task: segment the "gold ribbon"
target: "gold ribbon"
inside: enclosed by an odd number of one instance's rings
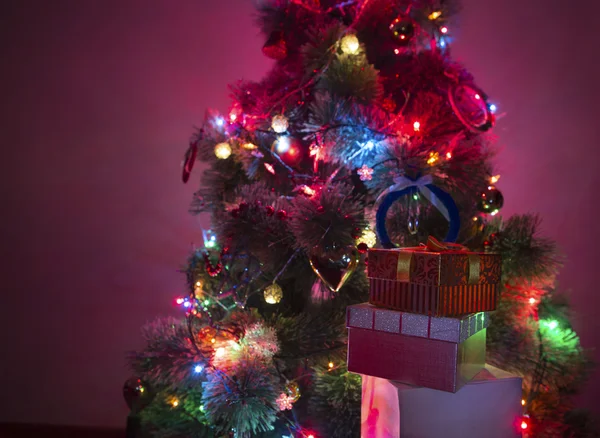
[[[403,248],[398,252],[397,271],[396,279],[401,282],[410,282],[410,277],[411,265],[414,253],[427,251],[434,252],[462,251],[467,252],[468,248],[459,244],[441,242],[430,235],[426,244],[422,244],[417,247],[407,247]],[[469,271],[467,280],[469,285],[479,284],[481,268],[481,259],[479,254],[473,253],[467,253],[468,257]]]

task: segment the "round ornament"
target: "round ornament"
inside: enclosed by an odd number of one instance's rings
[[[343,53],[349,55],[354,55],[358,53],[360,49],[360,43],[356,35],[352,34],[347,34],[341,39],[340,43],[340,47]]]
[[[287,131],[289,126],[289,122],[287,118],[283,115],[277,115],[273,117],[271,126],[274,132],[281,134]]]
[[[449,88],[448,93],[449,101],[455,114],[462,123],[470,130],[476,132],[484,132],[492,128],[495,122],[495,117],[487,101],[487,96],[480,90],[474,86],[465,84],[454,84]]]
[[[299,386],[295,381],[291,381],[286,385],[285,390],[286,388],[286,393],[292,398],[294,402],[298,401],[301,395]]]
[[[394,38],[403,45],[408,43],[413,37],[415,32],[415,28],[414,24],[411,19],[407,17],[399,16],[390,24],[389,28],[391,31]]]
[[[123,390],[123,396],[130,410],[138,412],[142,410],[152,402],[154,395],[149,386],[139,378],[135,377],[131,377],[124,383]]]
[[[223,143],[218,143],[215,147],[214,151],[215,155],[218,159],[224,159],[222,160],[229,158],[232,152],[231,146],[226,142],[221,142]]]
[[[264,298],[266,303],[271,304],[278,304],[283,297],[283,292],[281,288],[277,283],[273,283],[265,288],[264,293]]]
[[[504,198],[501,192],[494,186],[490,184],[482,194],[478,204],[478,208],[480,212],[485,213],[489,213],[494,215],[498,213],[503,206]]]

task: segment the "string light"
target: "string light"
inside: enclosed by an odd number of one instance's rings
[[[172,407],[177,407],[179,405],[179,401],[177,399],[173,399],[171,403]]]
[[[211,342],[213,345],[216,341],[216,339],[214,338],[213,339],[212,337]]]
[[[536,299],[532,297],[529,299],[529,303],[532,305],[534,305],[536,303]]]
[[[250,142],[248,142],[243,144],[243,148],[247,150],[253,150],[257,149],[257,146],[254,144]]]
[[[528,427],[528,423],[524,420],[523,419],[520,426],[522,430],[526,430]]]
[[[194,368],[194,372],[197,373],[201,373],[203,370],[203,366],[201,365],[196,365]]]
[[[290,149],[291,144],[290,142],[290,138],[286,136],[285,136],[278,138],[275,143],[275,148],[277,152],[277,153],[282,154],[286,152]]]
[[[334,368],[334,364],[333,362],[329,362],[328,365],[329,369],[333,369]]]
[[[176,302],[179,306],[180,305],[184,303],[184,298],[180,298],[182,297],[178,298],[177,297]]]
[[[273,166],[269,163],[264,163],[264,166],[268,172],[274,175],[275,174],[275,170]]]
[[[446,155],[446,157],[448,160],[452,158],[452,154],[451,152],[447,152]]]
[[[441,28],[440,31],[444,34],[446,34],[448,32],[448,28],[445,26]]]
[[[430,152],[429,157],[427,161],[427,165],[428,163],[431,167],[432,166],[439,160],[439,153],[437,152]]]
[[[428,17],[428,19],[432,21],[438,19],[442,14],[442,12],[440,11],[433,11]]]
[[[525,406],[526,402],[525,399],[522,399],[521,402],[522,406]]]
[[[419,124],[421,123],[417,121],[413,123],[413,127],[415,132],[421,131],[420,130],[421,124]]]
[[[491,184],[494,184],[498,182],[501,176],[499,175],[494,175],[496,176],[492,176],[490,179]]]
[[[231,151],[231,147],[228,142],[224,142],[217,144],[215,147],[214,152],[217,158],[222,159],[226,159],[230,157],[232,150]]]
[[[341,43],[341,49],[344,54],[354,55],[358,53],[360,48],[360,44],[358,38],[353,34],[347,34],[342,38]]]
[[[195,286],[199,288],[202,287],[202,283],[201,281],[197,281],[195,285]]]
[[[223,117],[217,117],[215,120],[216,125],[220,127],[222,127],[224,125],[225,121]]]
[[[497,106],[494,104],[490,104],[489,107],[490,112],[495,113],[497,110]]]

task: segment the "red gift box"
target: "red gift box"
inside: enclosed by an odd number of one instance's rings
[[[368,276],[370,280],[370,302],[375,305],[403,311],[436,316],[453,316],[486,311],[492,311],[496,309],[501,273],[501,257],[496,254],[471,252],[449,248],[430,238],[429,246],[403,249],[369,249]]]
[[[490,320],[485,312],[460,318],[441,318],[376,308],[368,304],[348,306],[347,323],[349,335],[348,348],[348,371],[454,393],[472,378],[484,367],[486,347],[486,328]]]

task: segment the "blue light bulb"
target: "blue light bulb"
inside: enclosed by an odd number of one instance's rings
[[[194,371],[197,373],[201,373],[203,370],[203,366],[201,365],[197,365],[194,367]]]

